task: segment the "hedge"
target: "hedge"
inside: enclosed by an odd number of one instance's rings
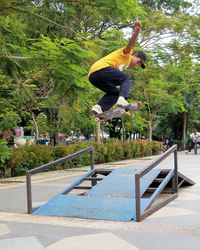
[[[95,164],[124,160],[138,157],[149,156],[153,154],[159,154],[162,150],[162,143],[156,141],[150,142],[146,140],[134,140],[130,141],[122,142],[118,140],[113,140],[103,143],[87,142],[83,142],[75,144],[65,145],[50,146],[40,145],[26,145],[19,148],[13,148],[11,156],[7,161],[4,166],[6,170],[6,177],[24,175],[27,171],[53,161],[57,159],[68,155],[86,148],[90,146],[94,146],[94,158]],[[67,169],[77,167],[81,167],[86,166],[90,164],[90,157],[88,153],[75,159],[61,165],[54,169]]]

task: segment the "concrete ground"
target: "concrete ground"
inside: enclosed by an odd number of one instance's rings
[[[200,155],[185,155],[184,152],[179,152],[178,159],[179,171],[196,182],[196,185],[190,187],[184,188],[179,191],[179,197],[140,223],[132,222],[121,222],[89,220],[83,219],[40,216],[26,214],[26,189],[24,177],[10,179],[0,183],[0,249],[5,250],[38,250],[42,249],[53,250],[78,250],[82,249],[93,250],[128,250],[141,249],[147,250],[166,249],[195,250],[200,249]],[[63,171],[51,173],[47,173],[34,178],[33,183],[33,206],[35,207],[47,201],[84,173],[85,169],[81,170],[67,172]],[[145,166],[159,156],[155,156],[138,159],[136,159],[102,165],[106,168],[129,166],[140,168]],[[159,168],[173,168],[173,155],[159,165]]]

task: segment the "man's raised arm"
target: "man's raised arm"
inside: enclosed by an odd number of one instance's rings
[[[141,29],[142,26],[140,22],[136,21],[134,24],[134,32],[131,37],[128,44],[123,50],[124,54],[126,54],[130,53],[135,44],[139,33],[140,33]]]

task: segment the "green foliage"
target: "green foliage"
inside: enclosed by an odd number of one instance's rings
[[[84,143],[79,143],[81,144],[74,144],[66,146],[60,145],[57,146],[53,148],[53,153],[54,159],[58,159],[74,153],[83,149],[84,147],[85,149],[88,145]],[[62,166],[60,166],[56,169],[67,168],[71,168],[83,166],[89,165],[89,159],[90,159],[88,154],[86,154],[62,164]]]
[[[106,143],[107,145],[106,144],[107,150],[107,156],[106,161],[109,162],[115,161],[124,160],[124,156],[122,142],[117,140],[113,140],[115,139],[111,140],[111,142]]]
[[[77,135],[83,134],[88,138],[93,132],[94,124],[89,113],[90,107],[99,99],[100,91],[91,86],[87,79],[87,73],[90,66],[95,60],[118,48],[126,45],[129,36],[128,32],[132,31],[133,21],[137,16],[142,22],[142,32],[139,36],[137,47],[148,52],[149,63],[145,71],[139,70],[128,70],[135,80],[130,99],[143,101],[142,111],[133,119],[126,118],[125,125],[126,131],[130,133],[136,131],[146,135],[150,138],[170,131],[175,132],[174,123],[168,118],[174,116],[176,121],[186,113],[187,119],[186,128],[190,128],[199,122],[199,102],[200,98],[199,77],[199,16],[196,11],[198,7],[197,1],[189,2],[182,0],[173,1],[119,0],[70,1],[60,0],[31,1],[27,0],[1,0],[0,5],[0,82],[1,86],[0,93],[0,133],[9,129],[13,129],[23,121],[30,128],[36,132],[38,126],[39,133],[48,132],[53,136],[60,132],[70,133],[72,129]],[[162,125],[163,123],[169,125],[165,130]],[[179,131],[184,131],[180,124]],[[43,120],[42,113],[47,117]],[[179,138],[184,136],[179,132]],[[139,150],[134,150],[136,156]]]
[[[127,132],[132,133],[133,131],[137,131],[143,133],[143,132],[147,126],[146,121],[143,117],[141,112],[136,112],[134,115],[134,117],[130,116],[126,116],[125,119],[125,127]]]
[[[162,143],[161,143],[157,141],[152,141],[152,153],[153,155],[159,153],[157,152],[161,152],[162,151],[162,147],[163,147]]]
[[[11,150],[7,147],[7,143],[6,140],[4,140],[0,139],[0,177],[3,176],[1,177],[6,177],[6,175],[7,163],[12,154]]]
[[[63,98],[68,99],[72,100],[78,93],[77,91],[84,88],[83,76],[87,73],[86,69],[87,63],[86,65],[85,61],[88,57],[88,53],[78,45],[75,41],[65,38],[52,40],[51,38],[43,36],[38,41],[32,43],[32,50],[33,56],[40,59],[46,65],[47,73],[51,75],[48,76],[54,79],[54,90]]]
[[[61,116],[60,124],[60,128],[61,128],[63,132],[65,132],[69,134],[71,133],[71,130],[73,130],[77,137],[78,135],[83,134],[88,139],[93,131],[94,122],[91,118],[91,114],[89,112],[89,107],[91,107],[90,100],[88,93],[84,95],[88,95],[88,99],[84,101],[84,97],[79,99],[75,102],[73,103],[71,107],[66,108],[67,104],[63,104],[60,108],[60,118]]]
[[[185,9],[187,10],[190,6],[191,8],[191,3],[188,2],[184,0],[175,0],[177,1],[169,0],[162,0],[152,1],[140,0],[140,1],[145,8],[154,9],[161,9],[165,11],[168,15],[172,15],[177,12],[181,10],[182,8],[183,10]]]
[[[7,143],[6,140],[2,140],[1,138],[0,143],[0,165],[2,165],[10,158],[11,154],[12,154],[10,149],[7,147]]]
[[[132,152],[132,157],[135,158],[139,157],[140,155],[140,145],[138,141],[130,141],[131,148]]]
[[[52,148],[41,145],[26,145],[24,146],[19,148],[13,149],[12,150],[13,153],[9,160],[7,164],[7,168],[11,169],[12,176],[24,175],[27,171],[45,164],[50,162],[53,160],[52,153]]]
[[[106,162],[106,157],[108,153],[107,152],[107,148],[105,144],[103,143],[93,143],[94,149],[95,149],[94,152],[94,159],[95,163],[96,163],[100,164]]]
[[[13,111],[9,110],[4,110],[4,113],[0,114],[0,132],[2,132],[6,131],[10,129],[12,130],[13,128],[17,127],[17,125],[21,120],[19,115]]]
[[[40,135],[48,133],[46,132],[49,131],[49,128],[47,116],[45,113],[42,112],[38,115],[37,115],[36,119],[38,127],[38,129],[40,133]],[[35,132],[35,129],[33,121],[30,121],[29,125],[24,128],[29,129]]]
[[[117,140],[113,140],[105,143],[83,143],[67,145],[59,145],[55,147],[39,145],[24,146],[16,149],[12,149],[12,155],[6,158],[6,164],[2,165],[7,169],[10,169],[12,176],[24,175],[28,169],[30,170],[45,164],[74,153],[86,148],[90,146],[94,146],[94,156],[95,164],[99,164],[107,162],[119,161],[127,159],[131,159],[137,157],[147,156],[160,153],[162,149],[162,142],[153,142],[151,143],[145,140],[131,141],[122,142]],[[67,169],[77,167],[90,166],[90,157],[89,153],[84,155],[62,164],[54,169]]]
[[[123,143],[123,147],[124,159],[130,159],[134,156],[133,155],[132,149],[130,141],[126,141],[124,142]]]

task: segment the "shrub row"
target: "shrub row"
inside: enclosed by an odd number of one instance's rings
[[[12,176],[17,176],[24,175],[27,171],[60,158],[71,154],[78,151],[86,148],[92,145],[94,148],[94,156],[95,164],[103,163],[135,158],[138,157],[149,156],[153,154],[158,154],[162,149],[162,142],[149,142],[145,140],[136,140],[123,142],[116,140],[112,140],[107,142],[101,143],[92,143],[84,142],[76,144],[66,145],[59,145],[54,147],[50,146],[38,145],[26,145],[22,147],[16,149],[12,149],[12,154],[11,156],[4,166],[6,173],[7,177]],[[85,166],[89,165],[89,154],[86,154],[75,159],[65,163],[55,169],[65,169],[77,167]]]

